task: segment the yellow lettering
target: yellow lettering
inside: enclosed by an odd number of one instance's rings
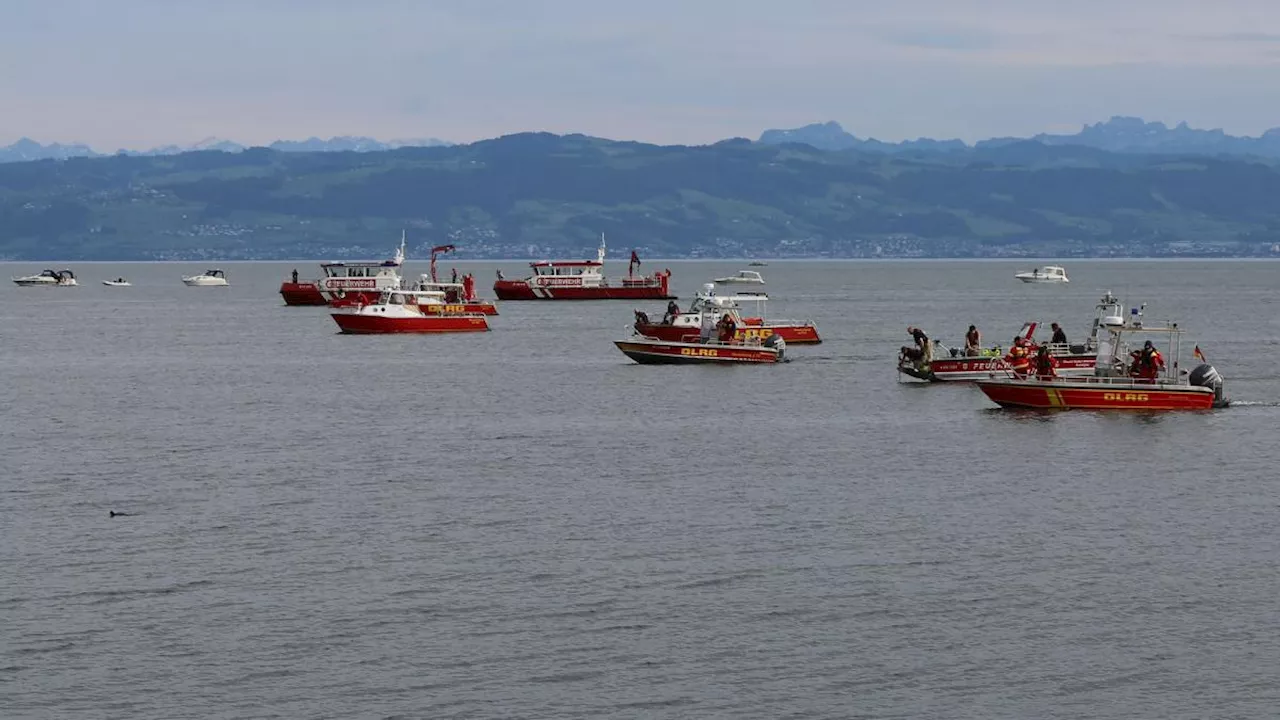
[[[713,357],[718,356],[718,350],[705,348],[681,348],[681,355],[698,356],[704,356]]]

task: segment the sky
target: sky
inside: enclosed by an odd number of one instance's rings
[[[920,137],[977,139],[1077,131],[1082,125],[1122,114],[1254,136],[1280,123],[1280,0],[553,0],[4,0],[0,5],[0,146],[25,136],[41,142],[85,142],[100,151],[192,143],[213,136],[252,145],[313,136],[362,135],[386,139],[435,137],[462,143],[522,131],[572,132],[657,143],[701,144],[737,136],[755,138],[764,130],[834,120],[856,135],[892,141]]]

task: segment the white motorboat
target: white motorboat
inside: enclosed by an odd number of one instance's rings
[[[131,283],[127,280],[121,277],[114,280],[102,280],[102,285],[110,287],[130,287]]]
[[[762,285],[766,283],[758,271],[743,270],[732,276],[728,276],[714,279],[714,282],[718,284],[758,284]]]
[[[1028,272],[1021,272],[1016,274],[1015,277],[1025,283],[1068,283],[1069,279],[1064,268],[1057,266],[1045,266]]]
[[[20,286],[54,286],[71,287],[79,285],[72,271],[66,269],[58,271],[46,269],[39,274],[22,277],[12,278],[13,282]]]
[[[228,286],[228,282],[222,269],[209,269],[204,274],[187,277],[183,277],[183,281],[187,286],[196,287],[211,287]]]

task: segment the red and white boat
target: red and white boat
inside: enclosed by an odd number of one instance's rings
[[[670,271],[656,272],[651,276],[637,276],[633,274],[640,261],[636,253],[632,253],[627,276],[617,284],[611,284],[603,274],[606,247],[603,234],[596,260],[574,261],[542,261],[531,263],[533,275],[521,280],[505,280],[499,270],[499,277],[493,287],[498,300],[613,300],[675,299],[669,292]]]
[[[615,341],[615,346],[630,358],[639,364],[746,364],[777,363],[785,361],[785,340],[775,334],[764,341],[730,342],[711,340],[704,342],[671,342],[639,336],[635,336],[626,341]]]
[[[924,358],[912,359],[900,354],[898,364],[898,372],[909,377],[932,382],[953,381],[973,381],[1012,371],[1017,374],[1025,374],[1032,356],[1036,354],[1040,346],[1033,338],[1039,323],[1027,322],[1015,337],[1015,347],[1021,342],[1021,353],[1012,348],[1007,352],[998,346],[983,351],[979,356],[965,356],[959,348],[950,348],[939,342],[931,341],[929,351]],[[1119,300],[1108,291],[1097,304],[1095,315],[1088,338],[1083,344],[1046,344],[1057,363],[1059,374],[1065,376],[1088,376],[1093,374],[1097,356],[1099,332],[1106,326],[1123,324],[1123,309]]]
[[[816,344],[822,341],[812,321],[780,320],[765,320],[764,307],[769,297],[763,293],[743,293],[736,295],[716,295],[714,283],[708,283],[695,297],[687,312],[665,314],[660,322],[655,322],[645,313],[637,311],[633,327],[638,334],[655,339],[675,342],[697,340],[707,316],[714,325],[727,315],[736,326],[734,339],[741,342],[778,335],[788,343],[803,344]],[[743,317],[740,306],[747,302],[756,302],[755,317]]]
[[[343,333],[362,334],[480,332],[490,330],[484,314],[451,311],[444,301],[444,293],[436,290],[396,290],[383,291],[377,302],[367,305],[357,303],[337,308],[331,315]]]
[[[1044,376],[1017,377],[1012,374],[976,381],[978,388],[1002,408],[1171,411],[1176,410],[1206,410],[1228,406],[1229,402],[1224,393],[1224,382],[1217,370],[1205,362],[1197,345],[1194,355],[1202,362],[1188,374],[1179,369],[1182,330],[1175,324],[1162,327],[1142,327],[1139,310],[1135,309],[1130,323],[1106,326],[1107,337],[1100,341],[1094,376],[1079,378]],[[1142,352],[1129,352],[1128,338],[1152,334],[1168,336],[1167,348],[1173,360],[1172,364],[1149,365],[1150,371],[1144,376],[1137,366],[1137,358]],[[1135,364],[1129,365],[1122,358],[1135,356]]]
[[[403,232],[401,242],[392,259],[384,261],[358,261],[325,263],[320,266],[325,276],[313,282],[324,303],[336,307],[352,305],[369,305],[377,302],[383,292],[400,288],[402,283],[400,269],[405,259],[405,238]],[[305,297],[306,290],[299,290],[298,297]],[[284,295],[285,289],[283,285],[280,293]],[[286,304],[291,304],[286,295]]]
[[[290,281],[283,282],[279,291],[286,305],[291,306],[322,306],[328,304],[319,288],[319,280],[294,282]]]

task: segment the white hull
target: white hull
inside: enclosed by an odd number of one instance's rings
[[[1030,276],[1018,275],[1015,277],[1025,283],[1048,284],[1064,284],[1069,282],[1069,280],[1065,278],[1058,278],[1039,276]]]
[[[184,284],[190,287],[216,287],[229,286],[227,280],[223,278],[218,278],[202,276],[197,277],[183,278]]]
[[[130,287],[131,283],[126,281],[126,282],[109,281],[105,280],[101,282],[104,286],[113,287]]]
[[[762,285],[766,283],[762,280],[748,280],[737,278],[717,278],[714,282],[718,284],[755,284]]]
[[[46,278],[15,278],[12,280],[16,285],[24,287],[45,286],[56,286],[58,283],[54,280]]]

